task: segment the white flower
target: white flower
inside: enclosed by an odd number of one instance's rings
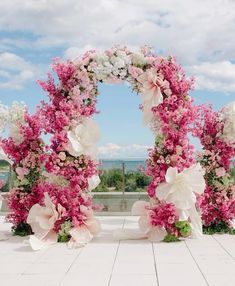
[[[86,118],[73,130],[72,131],[68,131],[67,135],[68,139],[68,142],[65,148],[71,155],[76,157],[82,155],[88,155],[92,157],[95,157],[97,151],[96,144],[100,136],[100,133],[98,125],[91,119],[90,118]]]
[[[235,102],[231,102],[223,109],[221,113],[221,117],[224,122],[224,127],[222,136],[225,142],[232,145],[235,145]]]
[[[24,138],[23,134],[21,134],[20,130],[21,130],[19,126],[16,124],[11,124],[9,130],[9,135],[17,145],[21,144],[24,140]]]
[[[1,104],[0,105],[0,134],[7,126],[9,129],[9,136],[14,140],[16,144],[19,144],[23,142],[24,138],[22,134],[20,134],[20,130],[19,125],[24,123],[24,118],[26,110],[26,106],[24,103],[20,102],[14,101],[10,107],[9,108]]]
[[[88,178],[88,191],[92,191],[94,189],[99,185],[101,181],[98,175],[93,175],[92,177]]]
[[[65,210],[60,204],[56,207],[51,200],[47,192],[44,196],[45,196],[44,203],[45,201],[45,207],[38,204],[33,205],[28,214],[27,222],[31,227],[34,234],[30,236],[29,242],[33,250],[38,250],[48,245],[53,244],[57,242],[57,233],[53,230],[55,222],[61,217],[61,215]]]
[[[132,54],[131,58],[132,60],[132,64],[135,66],[140,67],[144,67],[142,66],[146,65],[147,61],[143,54]]]
[[[0,135],[3,132],[9,120],[9,111],[8,107],[2,104],[1,103],[0,101]]]
[[[98,80],[109,81],[109,80],[112,76],[123,78],[121,79],[126,78],[128,65],[130,64],[130,58],[126,53],[125,51],[121,50],[116,50],[114,54],[113,55],[109,57],[106,53],[100,53],[95,56],[95,60],[97,64],[97,66],[93,68],[92,69],[94,73],[95,73]]]
[[[169,167],[167,171],[165,176],[166,182],[159,185],[156,189],[156,195],[159,200],[164,200],[170,203],[173,203],[177,209],[180,220],[185,220],[190,217],[193,236],[198,237],[202,236],[202,226],[200,217],[195,207],[196,199],[195,193],[202,194],[204,191],[206,186],[201,165],[197,164],[186,169],[179,174],[177,168]]]
[[[13,101],[13,102],[10,108],[9,107],[9,112],[10,120],[11,124],[15,124],[16,122],[23,123],[24,123],[24,118],[26,110],[26,105],[22,102]]]
[[[159,185],[156,189],[156,196],[161,200],[165,200],[169,202],[174,204],[178,209],[185,210],[190,209],[192,205],[196,204],[196,198],[195,193],[201,194],[204,192],[206,184],[203,176],[203,172],[200,165],[196,164],[191,167],[186,169],[180,173],[178,173],[177,168],[169,167],[167,171],[165,176],[166,182]]]

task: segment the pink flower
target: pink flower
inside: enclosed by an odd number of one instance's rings
[[[226,172],[224,168],[222,167],[217,168],[215,170],[216,176],[221,177],[225,176]]]
[[[29,173],[29,169],[28,169],[24,167],[17,167],[15,170],[17,174],[17,178],[20,180],[23,180],[25,176],[27,176]]]

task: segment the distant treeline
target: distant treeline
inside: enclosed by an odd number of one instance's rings
[[[4,160],[0,160],[0,168],[3,167],[8,167],[9,165],[9,163],[8,162]]]
[[[128,171],[127,173],[123,174],[122,170],[117,168],[114,169],[104,170],[103,170],[100,176],[101,180],[101,181],[100,185],[93,191],[96,192],[123,191],[125,188],[125,192],[144,192],[149,183],[150,182],[150,178],[146,176],[142,173],[139,171]]]

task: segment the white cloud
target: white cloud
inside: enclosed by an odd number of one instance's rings
[[[235,90],[235,65],[228,61],[222,61],[220,62],[216,62],[212,63],[208,62],[205,62],[201,64],[192,66],[187,69],[192,75],[195,75],[196,81],[196,88],[202,90],[222,91],[227,92],[234,92]]]
[[[71,47],[67,49],[66,49],[64,54],[65,58],[72,59],[74,59],[80,55],[84,54],[84,53],[89,50],[96,49],[90,45],[85,45],[85,46],[81,48],[77,47]]]
[[[4,53],[0,53],[0,89],[10,89],[17,90],[22,89],[26,82],[27,82],[35,78],[38,73],[39,75],[39,69],[35,66],[21,57],[13,53],[5,52]]]
[[[108,47],[116,43],[127,44],[133,46],[138,46],[146,43],[152,45],[166,53],[172,52],[177,54],[184,63],[194,62],[200,57],[224,58],[235,56],[234,21],[235,1],[223,0],[179,0],[175,6],[175,0],[88,0],[84,1],[80,0],[40,0],[36,1],[32,0],[0,1],[0,26],[4,30],[13,31],[15,30],[32,32],[38,39],[31,41],[35,46],[42,47],[59,46],[63,44],[81,49],[87,45],[99,48]]]
[[[98,147],[99,153],[99,157],[103,159],[111,159],[130,158],[146,158],[147,156],[147,150],[152,146],[134,144],[128,145],[120,145],[113,143],[108,143],[103,146]]]
[[[12,0],[10,1],[0,1],[0,29],[6,31],[23,31],[26,36],[17,36],[16,40],[3,37],[0,41],[0,49],[6,48],[11,49],[13,45],[28,48],[26,42],[30,41],[32,49],[46,50],[52,47],[62,47],[65,51],[65,57],[75,57],[86,49],[93,47],[100,49],[109,47],[116,43],[125,44],[133,48],[146,44],[151,45],[163,54],[175,54],[181,63],[197,73],[201,71],[194,68],[210,62],[215,69],[217,63],[235,61],[235,39],[234,35],[235,25],[235,1],[231,0],[140,0],[52,0]],[[225,90],[221,79],[217,77],[217,84],[211,80],[211,75],[205,74],[197,74],[199,80],[198,87],[206,86],[207,90]],[[33,35],[32,39],[27,38],[27,32]],[[230,86],[228,91],[235,91],[234,87]]]

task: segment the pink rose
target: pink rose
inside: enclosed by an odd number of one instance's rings
[[[58,158],[62,161],[65,161],[66,160],[66,156],[65,152],[61,152],[58,154]]]

